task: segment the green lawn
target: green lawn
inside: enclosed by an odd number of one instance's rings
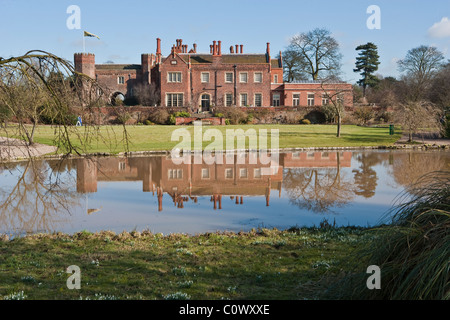
[[[358,260],[352,257],[352,253],[363,244],[374,239],[369,229],[345,227],[328,229],[305,228],[282,231],[262,229],[240,234],[232,233],[223,234],[213,233],[192,236],[180,234],[166,235],[134,232],[117,234],[110,232],[95,233],[81,232],[71,235],[38,235],[19,238],[9,241],[0,241],[0,266],[2,277],[0,284],[0,299],[131,299],[189,299],[212,300],[229,299],[294,300],[323,298],[327,287]],[[81,289],[69,290],[66,285],[69,275],[64,271],[71,265],[79,266],[81,273]]]
[[[336,126],[332,125],[232,125],[229,126],[203,126],[203,134],[209,129],[216,129],[225,134],[227,130],[243,129],[244,131],[253,130],[258,135],[260,129],[266,129],[268,133],[268,140],[270,148],[270,136],[271,130],[279,129],[279,148],[324,147],[349,147],[372,146],[390,146],[402,136],[398,129],[395,135],[389,135],[389,128],[362,127],[353,125],[343,125],[340,139],[336,137]],[[194,133],[193,126],[142,126],[126,126],[129,139],[129,151],[141,151],[170,150],[180,142],[171,140],[172,132],[177,129],[185,129],[189,131],[193,141]],[[101,126],[98,130],[76,127],[71,127],[71,136],[75,145],[81,146],[79,137],[91,137],[86,146],[86,152],[92,153],[97,152],[117,153],[126,151],[122,126]],[[39,143],[55,145],[55,128],[50,126],[38,126],[35,135],[35,141]],[[212,142],[203,142],[203,148],[207,146]],[[223,141],[223,148],[226,148],[225,135]]]

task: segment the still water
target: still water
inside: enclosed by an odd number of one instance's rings
[[[450,152],[442,150],[427,151],[407,150],[354,150],[350,151],[338,151],[290,152],[280,154],[278,167],[267,175],[262,169],[270,165],[250,161],[248,154],[233,155],[236,161],[211,164],[186,164],[176,165],[169,156],[123,157],[107,157],[60,160],[45,160],[7,163],[0,165],[0,233],[12,235],[45,232],[58,232],[73,233],[84,230],[91,231],[111,230],[115,232],[149,230],[155,233],[184,233],[191,234],[219,231],[247,231],[253,228],[263,227],[284,229],[294,226],[318,226],[324,219],[339,226],[373,226],[385,221],[385,215],[399,194],[409,185],[428,172],[450,169]]]

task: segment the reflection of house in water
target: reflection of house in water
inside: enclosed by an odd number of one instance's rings
[[[232,155],[233,159],[227,161],[227,155],[223,155],[223,163],[205,164],[195,164],[193,160],[190,164],[175,164],[169,156],[154,157],[141,157],[125,158],[115,157],[105,158],[77,159],[77,191],[81,193],[97,192],[97,181],[143,181],[143,192],[151,192],[158,197],[158,210],[162,212],[162,201],[164,193],[168,194],[178,208],[183,208],[185,202],[190,201],[197,203],[199,197],[209,197],[215,209],[222,209],[222,197],[228,197],[233,200],[235,204],[243,204],[244,197],[259,196],[264,196],[266,200],[266,205],[269,206],[271,192],[275,190],[281,195],[284,168],[321,167],[351,167],[352,152],[291,152],[279,154],[279,167],[268,175],[264,174],[264,169],[270,167],[270,163],[266,164],[261,163],[260,158],[255,156],[255,161],[251,161],[249,153],[236,154]]]

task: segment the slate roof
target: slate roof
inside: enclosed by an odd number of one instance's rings
[[[221,62],[225,64],[266,64],[267,62],[266,54],[221,54]],[[191,64],[203,64],[212,63],[213,57],[211,54],[190,54]],[[182,59],[187,62],[189,61],[189,54],[178,54]]]
[[[133,64],[96,64],[95,67],[99,70],[137,70],[141,69],[141,65]]]

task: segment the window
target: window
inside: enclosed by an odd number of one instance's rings
[[[248,73],[241,73],[239,74],[240,78],[240,82],[243,83],[247,83],[248,81]]]
[[[232,83],[233,81],[233,73],[229,72],[225,73],[225,82],[228,83]]]
[[[280,106],[280,95],[278,94],[274,94],[273,97],[273,101],[272,105],[275,106]]]
[[[233,102],[233,95],[231,93],[227,93],[225,96],[225,105],[228,106],[232,106]]]
[[[167,93],[166,96],[166,106],[168,107],[172,107],[183,106],[183,94],[171,93]]]
[[[126,163],[124,162],[119,162],[119,171],[124,171],[126,168]]]
[[[181,72],[168,72],[168,77],[167,82],[172,83],[181,83]]]
[[[247,168],[243,168],[239,169],[239,174],[240,178],[247,178],[248,174],[248,172]]]
[[[314,106],[314,94],[308,93],[307,98],[307,105],[310,106]]]
[[[278,75],[274,75],[274,83],[278,83]]]
[[[207,168],[202,168],[202,179],[209,179],[210,177],[209,173],[209,169]]]
[[[231,168],[226,168],[225,171],[225,178],[228,179],[233,179],[234,175],[233,174],[233,169]]]
[[[169,169],[168,172],[168,177],[170,180],[175,179],[182,179],[183,177],[183,170],[181,169]]]
[[[254,171],[254,178],[256,179],[260,179],[262,177],[261,172],[261,168],[255,168]]]
[[[324,106],[329,104],[329,100],[327,95],[322,95],[322,105]]]
[[[124,77],[123,76],[119,76],[118,79],[118,84],[124,84]]]
[[[245,93],[241,94],[240,95],[240,106],[247,106],[248,104],[248,95]]]
[[[256,94],[255,95],[255,106],[257,107],[261,107],[262,105],[262,94],[258,93]]]
[[[205,73],[201,73],[201,82],[204,83],[209,83],[209,73],[203,72]]]
[[[293,106],[299,106],[300,104],[300,94],[293,94]]]
[[[254,75],[254,82],[257,83],[261,83],[262,81],[262,73],[260,72],[256,73]]]

